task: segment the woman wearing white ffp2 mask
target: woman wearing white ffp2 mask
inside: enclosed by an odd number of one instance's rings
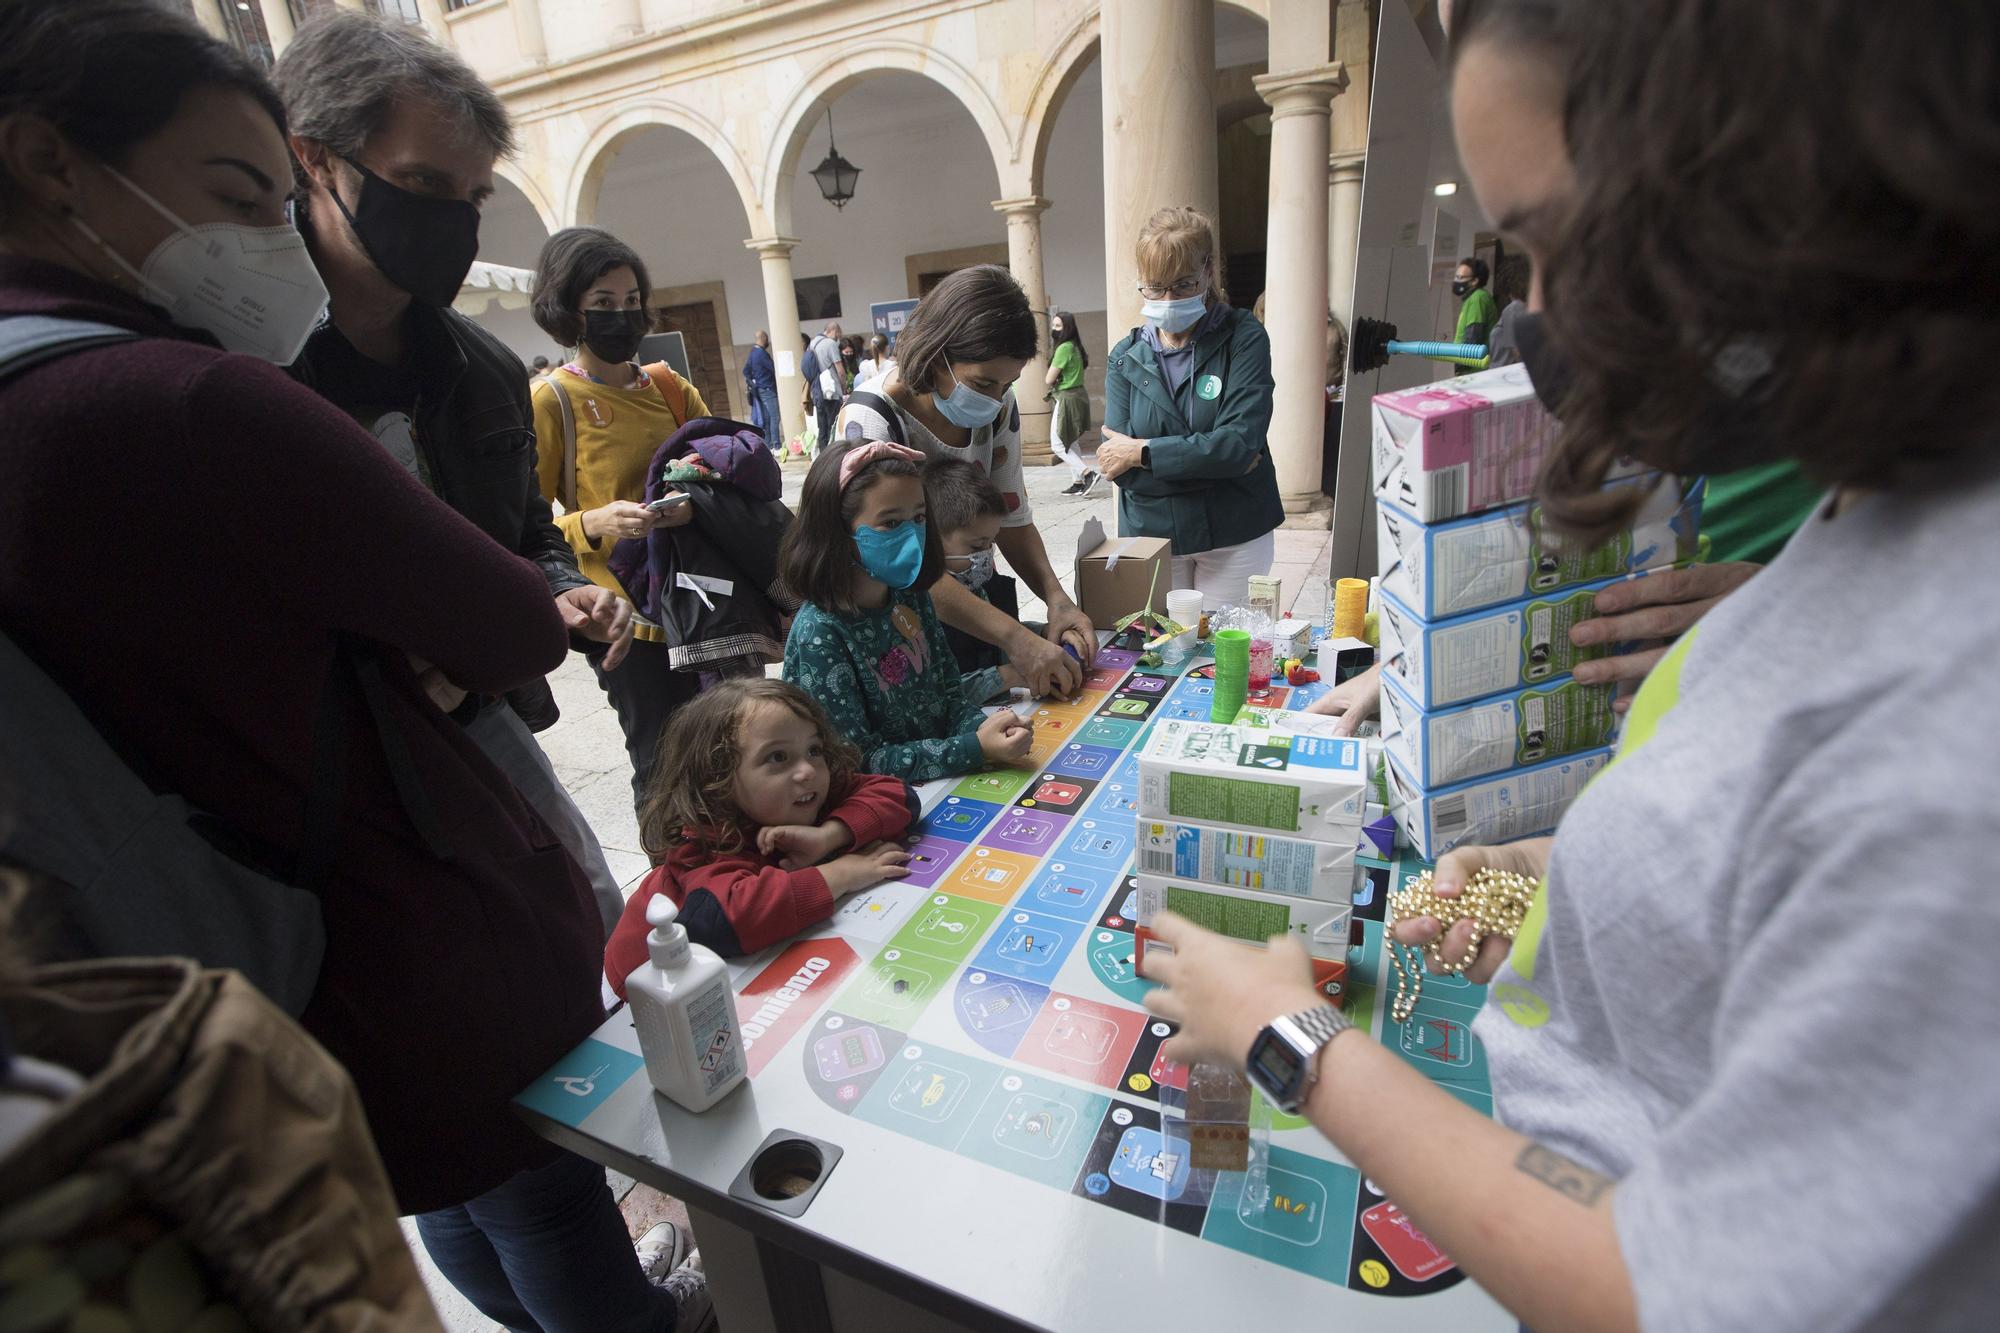
[[[178,325],[208,331],[227,350],[252,355],[279,365],[291,365],[325,312],[329,295],[294,225],[254,226],[236,222],[212,222],[192,226],[118,170],[107,165],[102,169],[175,228],[136,267],[82,217],[72,214],[68,220]]]

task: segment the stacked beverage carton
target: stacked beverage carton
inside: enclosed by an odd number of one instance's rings
[[[1265,716],[1238,724],[1172,718],[1158,723],[1140,755],[1136,823],[1137,919],[1141,952],[1154,947],[1149,930],[1159,913],[1170,910],[1221,933],[1258,944],[1276,935],[1295,935],[1313,956],[1319,981],[1334,994],[1344,973],[1357,875],[1357,847],[1364,847],[1371,792],[1368,745],[1358,740],[1275,725]]]
[[[1382,671],[1381,729],[1389,806],[1399,829],[1418,854],[1430,860],[1459,845],[1500,842],[1549,832],[1582,787],[1608,761],[1615,723],[1612,686],[1583,686],[1569,675],[1576,663],[1622,649],[1623,645],[1573,647],[1569,628],[1595,615],[1594,598],[1605,586],[1697,560],[1704,484],[1630,466],[1616,468],[1606,487],[1630,490],[1642,498],[1631,522],[1610,540],[1589,549],[1573,548],[1547,529],[1532,487],[1558,431],[1518,364],[1373,398],[1372,445],[1380,570],[1377,607]]]

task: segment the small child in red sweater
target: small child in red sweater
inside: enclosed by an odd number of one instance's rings
[[[641,819],[641,839],[652,856],[663,859],[632,894],[605,950],[605,972],[614,991],[623,999],[626,980],[647,956],[645,908],[654,894],[667,893],[691,939],[727,957],[756,952],[831,917],[838,899],[887,879],[903,878],[908,854],[895,840],[921,814],[917,795],[899,778],[861,773],[859,753],[835,732],[817,702],[793,684],[766,678],[737,678],[713,686],[677,712],[665,735]]]

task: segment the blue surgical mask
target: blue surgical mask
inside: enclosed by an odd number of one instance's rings
[[[853,535],[861,567],[869,575],[895,590],[908,589],[915,581],[923,564],[926,529],[924,521],[906,520],[888,529],[879,529],[865,524],[856,527]]]
[[[1206,314],[1206,294],[1199,294],[1176,300],[1145,300],[1142,305],[1142,316],[1159,330],[1167,333],[1178,334],[1194,326]]]
[[[953,376],[953,389],[949,395],[933,393],[933,400],[940,414],[957,427],[970,430],[989,424],[999,413],[1003,404],[958,383]]]
[[[969,590],[977,591],[992,579],[995,571],[993,550],[989,548],[970,552],[950,559],[968,561],[968,567],[964,569],[953,569],[948,572]]]

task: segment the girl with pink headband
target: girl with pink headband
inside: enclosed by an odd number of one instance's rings
[[[938,537],[927,525],[921,451],[894,442],[857,440],[820,453],[806,478],[797,515],[779,550],[779,580],[804,603],[793,621],[784,658],[784,676],[818,701],[837,729],[861,751],[864,770],[919,782],[972,772],[988,764],[1025,764],[1033,733],[1008,709],[990,717],[964,694],[956,661],[927,591],[944,573]]]

